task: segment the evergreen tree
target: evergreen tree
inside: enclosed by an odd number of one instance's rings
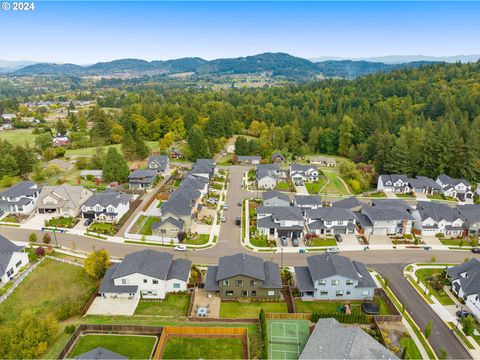
[[[211,155],[208,144],[202,129],[199,125],[194,125],[189,131],[187,138],[190,154],[190,159],[194,161],[199,158],[210,158]]]
[[[127,182],[130,171],[126,160],[114,147],[110,147],[108,150],[103,162],[103,179],[108,182],[117,181],[115,182],[123,183]]]

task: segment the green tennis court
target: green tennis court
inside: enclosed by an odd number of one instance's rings
[[[304,320],[291,320],[284,319],[280,320],[271,320],[267,321],[269,338],[269,355],[270,359],[298,359],[310,335],[308,325],[308,321]]]

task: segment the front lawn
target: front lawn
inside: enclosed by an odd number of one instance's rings
[[[396,197],[399,198],[415,198],[415,195],[410,193],[399,193],[401,194],[396,194]]]
[[[471,242],[470,240],[462,239],[445,239],[440,237],[439,239],[442,244],[448,246],[462,247],[466,246],[467,247],[472,246]],[[479,243],[475,243],[475,246],[479,245],[477,244]]]
[[[439,281],[444,270],[441,268],[431,268],[429,269],[420,269],[416,271],[416,275],[420,280],[422,284],[426,286],[433,296],[443,305],[455,305],[454,301],[442,290],[444,289],[437,290],[440,286],[444,287],[440,280],[436,286],[436,282],[429,280],[432,277],[439,277]],[[435,288],[432,286],[434,284]]]
[[[19,223],[19,221],[16,216],[11,215],[9,215],[5,217],[0,221],[4,222],[15,223]]]
[[[172,316],[187,316],[190,302],[190,295],[184,294],[169,294],[164,301],[150,301],[144,300],[140,301],[135,311],[135,315],[149,315]]]
[[[45,316],[51,314],[61,320],[80,313],[85,304],[96,289],[97,281],[87,276],[82,267],[72,265],[49,259],[47,259],[35,269],[15,290],[4,302],[0,304],[0,312],[3,321],[14,321],[19,319],[22,312],[29,311],[38,316]]]
[[[338,308],[346,304],[350,304],[353,312],[358,312],[363,313],[363,310],[361,308],[362,301],[303,301],[299,299],[295,301],[296,311],[299,313],[336,313]]]
[[[243,347],[242,340],[238,338],[218,338],[210,337],[200,338],[172,337],[167,340],[162,359],[243,359]]]
[[[275,187],[275,190],[282,191],[291,191],[290,184],[287,182],[283,181],[279,181]]]
[[[431,195],[427,195],[428,200],[429,199],[436,200],[441,200],[448,201],[457,202],[457,199],[452,197],[448,197],[442,194],[435,194]]]
[[[199,234],[196,238],[192,239],[188,238],[183,241],[183,244],[190,245],[204,245],[208,243],[210,235],[208,234]]]
[[[45,225],[51,227],[72,228],[79,222],[79,219],[77,219],[70,217],[65,217],[61,216],[63,217],[49,219],[49,220],[45,222]]]
[[[108,223],[98,223],[94,222],[88,229],[88,231],[97,233],[111,236],[115,235],[116,231],[116,227],[114,224]]]
[[[387,195],[383,192],[379,191],[378,192],[374,192],[368,195],[368,197],[375,198],[385,198],[386,196]]]
[[[156,342],[156,338],[152,336],[132,336],[108,334],[109,335],[92,334],[88,334],[80,337],[77,343],[68,356],[68,358],[74,358],[97,347],[102,347],[109,350],[132,359],[150,359],[154,346]]]
[[[322,177],[317,181],[304,183],[305,186],[309,194],[318,194],[322,186],[325,184],[326,180]]]
[[[158,217],[148,216],[140,216],[138,223],[139,225],[138,234],[147,236],[152,235],[152,231],[151,226],[152,228],[153,223],[161,221],[162,220]]]
[[[233,301],[222,301],[220,309],[220,318],[258,318],[260,310],[263,308],[265,312],[278,313],[287,313],[288,311],[287,304],[284,302],[251,302],[249,303]]]
[[[210,187],[216,190],[221,190],[223,186],[224,185],[219,183],[215,183],[211,185],[210,186]]]
[[[308,240],[306,238],[305,242],[306,246],[313,247],[332,246],[337,246],[337,243],[335,239],[333,238],[312,238]]]

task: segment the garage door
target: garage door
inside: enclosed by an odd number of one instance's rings
[[[373,234],[374,235],[387,235],[387,229],[385,228],[375,228]]]

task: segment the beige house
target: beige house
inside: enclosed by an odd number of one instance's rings
[[[59,216],[76,217],[80,214],[82,204],[91,196],[93,195],[93,192],[80,186],[72,186],[67,184],[63,184],[58,186],[45,186],[41,191],[37,205],[38,214],[54,214]]]

